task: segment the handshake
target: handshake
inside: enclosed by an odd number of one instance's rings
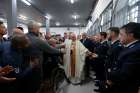
[[[60,51],[62,54],[66,54],[66,49],[65,48],[61,48]]]
[[[90,52],[91,51],[87,51],[86,54],[86,55],[92,59],[99,57],[98,56],[98,54]]]

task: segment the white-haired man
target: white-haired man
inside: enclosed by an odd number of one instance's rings
[[[64,67],[66,74],[67,77],[72,84],[77,84],[81,83],[81,82],[84,78],[83,73],[83,69],[85,62],[86,55],[88,51],[88,49],[84,47],[84,45],[78,40],[77,39],[75,34],[73,33],[71,33],[69,39],[70,37],[69,41],[67,38],[65,42],[66,46],[66,54],[64,56],[64,61],[65,65]]]

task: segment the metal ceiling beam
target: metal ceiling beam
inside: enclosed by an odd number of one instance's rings
[[[33,4],[33,3],[28,0],[27,1],[32,4],[31,5],[31,6],[43,15],[45,16],[45,14],[42,10],[37,7],[35,7],[37,6]]]

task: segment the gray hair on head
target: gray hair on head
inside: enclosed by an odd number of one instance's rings
[[[32,31],[33,28],[37,26],[38,27],[40,26],[36,23],[32,21],[28,23],[28,31]]]

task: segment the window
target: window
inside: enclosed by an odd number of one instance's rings
[[[112,13],[112,3],[108,6],[100,16],[99,19],[99,21],[96,21],[93,28],[95,32],[103,31],[107,31],[107,29],[111,26],[115,26],[120,27],[128,23],[129,22],[140,22],[140,0],[129,0],[125,3],[124,7],[120,7],[122,8],[116,11],[115,12],[113,16]],[[120,0],[121,3],[122,0]]]
[[[140,1],[140,0],[129,0],[128,4],[129,2],[129,6],[132,6],[136,4],[136,3]]]
[[[129,6],[128,17],[128,21],[131,22],[138,22],[138,18],[139,14],[138,16],[139,12],[140,0],[129,0],[128,4]]]
[[[128,14],[126,9],[124,8],[121,10],[117,12],[119,13],[116,13],[115,24],[115,26],[121,27],[123,25],[127,23],[128,23]]]
[[[101,15],[100,28],[100,32],[103,31],[105,31],[106,32],[111,25],[112,11],[112,2],[105,10]]]
[[[138,6],[133,7],[132,9],[130,9],[128,17],[128,21],[131,22],[137,22],[138,20]]]

